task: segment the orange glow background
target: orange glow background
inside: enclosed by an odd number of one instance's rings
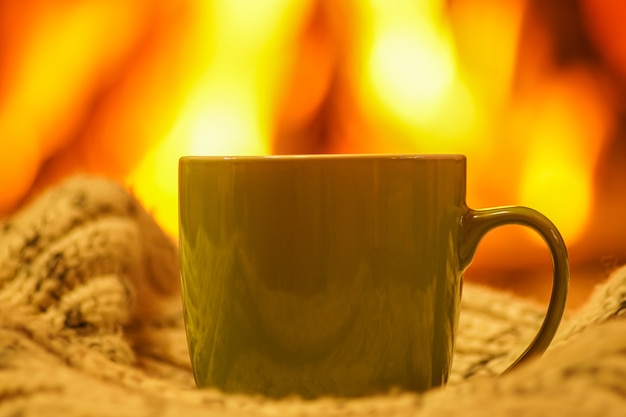
[[[41,188],[75,172],[99,173],[121,180],[133,190],[170,234],[177,235],[177,160],[182,155],[314,153],[462,153],[468,156],[468,204],[475,208],[509,204],[527,205],[543,212],[558,225],[569,247],[573,263],[605,262],[606,258],[621,259],[626,231],[624,186],[626,182],[624,135],[626,56],[621,27],[626,8],[621,1],[573,1],[570,6],[551,6],[535,0],[442,0],[412,1],[246,0],[140,0],[16,1],[0,0],[0,185],[0,214],[9,214]],[[494,232],[479,248],[477,267],[526,267],[544,264],[547,251],[534,235],[513,227]]]

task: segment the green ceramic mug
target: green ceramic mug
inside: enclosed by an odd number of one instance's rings
[[[551,252],[554,267],[552,296],[542,328],[518,362],[546,349],[554,335],[564,310],[570,276],[566,248],[557,228],[543,215],[529,208],[514,206],[476,210],[466,207],[466,158],[461,155],[312,155],[303,156],[233,157],[183,157],[179,166],[180,263],[186,331],[195,379],[199,387],[215,387],[227,392],[280,397],[293,394],[308,398],[323,396],[352,397],[384,392],[392,388],[420,391],[445,384],[450,370],[460,308],[462,277],[482,236],[496,226],[519,223],[535,230],[544,238]]]

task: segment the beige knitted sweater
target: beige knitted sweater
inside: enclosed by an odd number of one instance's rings
[[[447,387],[420,395],[397,392],[370,398],[348,400],[327,398],[311,401],[292,399],[273,401],[262,398],[226,395],[219,392],[194,388],[182,321],[176,247],[138,202],[117,183],[97,178],[75,177],[49,190],[12,217],[0,221],[0,416],[241,416],[320,416],[506,416],[513,415],[626,416],[626,317],[626,267],[615,271],[594,293],[583,309],[566,318],[548,353],[503,376],[497,376],[526,346],[542,320],[543,309],[525,300],[472,284],[465,285],[460,331],[451,380]]]

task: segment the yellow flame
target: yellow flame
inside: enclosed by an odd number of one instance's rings
[[[185,155],[217,155],[266,154],[270,152],[273,124],[275,118],[274,109],[278,87],[278,78],[291,57],[284,51],[294,37],[307,5],[305,1],[274,0],[261,2],[250,2],[246,0],[215,0],[211,2],[198,2],[195,55],[191,62],[191,74],[200,74],[190,85],[188,97],[169,135],[153,148],[127,179],[137,195],[153,212],[154,216],[170,234],[177,235],[177,176],[178,159]]]
[[[454,60],[448,42],[430,25],[419,26],[410,21],[405,23],[406,16],[402,15],[401,21],[380,22],[375,29],[375,37],[372,45],[367,74],[370,79],[374,94],[380,99],[381,103],[391,111],[410,121],[417,117],[425,119],[433,115],[441,101],[452,87],[455,75]]]
[[[592,184],[589,167],[578,163],[569,158],[557,146],[532,146],[535,151],[530,155],[525,164],[520,192],[520,199],[525,205],[535,208],[553,220],[563,235],[567,242],[576,242],[584,230],[590,211],[592,192]]]
[[[175,30],[170,28],[168,6],[156,14],[168,16],[153,27],[166,30],[143,38],[154,24],[146,2],[65,2],[62,6],[42,3],[19,16],[4,45],[0,123],[0,155],[9,155],[0,167],[0,183],[7,185],[0,198],[0,213],[12,209],[33,184],[44,161],[65,165],[62,149],[86,126],[77,146],[65,155],[68,161],[78,155],[96,172],[106,165],[113,173],[126,171],[152,140],[154,146],[126,180],[169,233],[177,234],[177,160],[182,155],[263,154],[271,152],[278,97],[297,44],[297,33],[314,0],[200,0],[185,1]],[[367,0],[347,2],[354,34],[337,36],[339,43],[352,35],[356,38],[354,68],[347,68],[368,121],[359,120],[359,109],[350,109],[338,115],[356,130],[343,139],[347,153],[361,139],[373,145],[369,152],[406,150],[412,152],[463,152],[470,158],[468,185],[471,200],[517,198],[505,203],[524,204],[540,210],[552,218],[570,243],[580,239],[591,211],[594,167],[611,122],[611,111],[599,84],[589,73],[553,68],[551,42],[540,25],[523,25],[529,0],[458,0],[450,3],[444,0]],[[161,87],[171,87],[163,73],[184,76],[172,83],[173,100],[155,102]],[[113,87],[112,82],[128,60],[132,61],[130,75]],[[103,145],[120,141],[124,147],[102,155]],[[335,20],[331,29],[321,26],[329,38],[344,28]],[[91,116],[95,96],[106,98]],[[187,29],[187,6],[195,11]],[[513,78],[524,88],[510,90]],[[134,54],[141,49],[147,55],[145,60]],[[175,10],[183,3],[171,2]],[[523,27],[527,38],[519,39]],[[325,65],[336,65],[331,58]]]
[[[459,72],[454,39],[449,24],[445,18],[443,1],[414,2],[410,1],[382,2],[373,0],[362,4],[363,27],[366,34],[363,38],[361,48],[363,52],[356,70],[361,75],[359,90],[369,118],[398,126],[407,131],[416,145],[422,147],[421,152],[457,152],[475,128],[477,107],[472,92],[468,89]]]
[[[405,0],[390,2],[373,0],[360,3],[364,36],[361,41],[361,51],[355,71],[363,68],[358,86],[367,116],[385,136],[378,137],[372,151],[391,151],[399,142],[394,142],[394,135],[408,136],[414,151],[425,153],[445,152],[464,153],[470,158],[468,185],[471,200],[491,201],[495,204],[524,204],[539,210],[555,221],[567,238],[573,241],[580,237],[591,209],[593,168],[607,125],[605,106],[601,105],[597,87],[583,76],[569,76],[562,82],[557,81],[563,75],[554,75],[556,87],[543,91],[533,86],[528,112],[519,128],[524,137],[510,147],[521,145],[519,155],[507,145],[508,138],[500,135],[510,129],[511,120],[501,120],[500,115],[513,116],[518,109],[507,100],[511,100],[511,84],[516,66],[517,45],[527,4],[527,0],[516,0],[505,5],[495,0],[479,0],[480,8],[474,2],[460,1],[448,15],[443,1],[416,2]],[[498,160],[506,161],[512,156],[518,166],[507,178],[493,179],[494,174],[509,170],[505,162],[499,166]],[[541,52],[525,57],[537,65],[545,59],[545,44],[537,45]]]
[[[481,105],[488,107],[488,112],[497,111],[510,97],[511,82],[516,70],[518,48],[523,23],[527,14],[528,0],[509,0],[504,2],[500,0],[462,0],[453,2],[449,9],[451,23],[454,29],[459,67],[481,100]]]
[[[609,128],[609,112],[591,74],[575,69],[547,81],[543,87],[543,94],[533,97],[530,110],[525,119],[526,149],[523,168],[520,173],[521,182],[519,192],[520,202],[542,212],[554,221],[567,242],[575,242],[580,238],[589,219],[593,197],[593,184],[595,164],[600,150]]]

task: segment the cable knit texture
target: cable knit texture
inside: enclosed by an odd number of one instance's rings
[[[308,401],[293,398],[277,401],[254,397],[226,395],[214,390],[195,390],[188,355],[182,319],[176,245],[158,226],[148,212],[121,185],[105,179],[79,176],[72,178],[48,190],[13,216],[0,221],[0,415],[13,416],[117,416],[122,415],[145,416],[237,416],[242,415],[329,416],[523,416],[528,415],[623,416],[626,409],[626,298],[626,268],[616,270],[594,293],[580,311],[565,319],[549,352],[502,376],[498,375],[523,351],[539,327],[544,313],[543,308],[526,300],[488,288],[466,283],[457,346],[451,378],[447,387],[420,394],[393,392],[386,395],[351,400],[327,398]]]

